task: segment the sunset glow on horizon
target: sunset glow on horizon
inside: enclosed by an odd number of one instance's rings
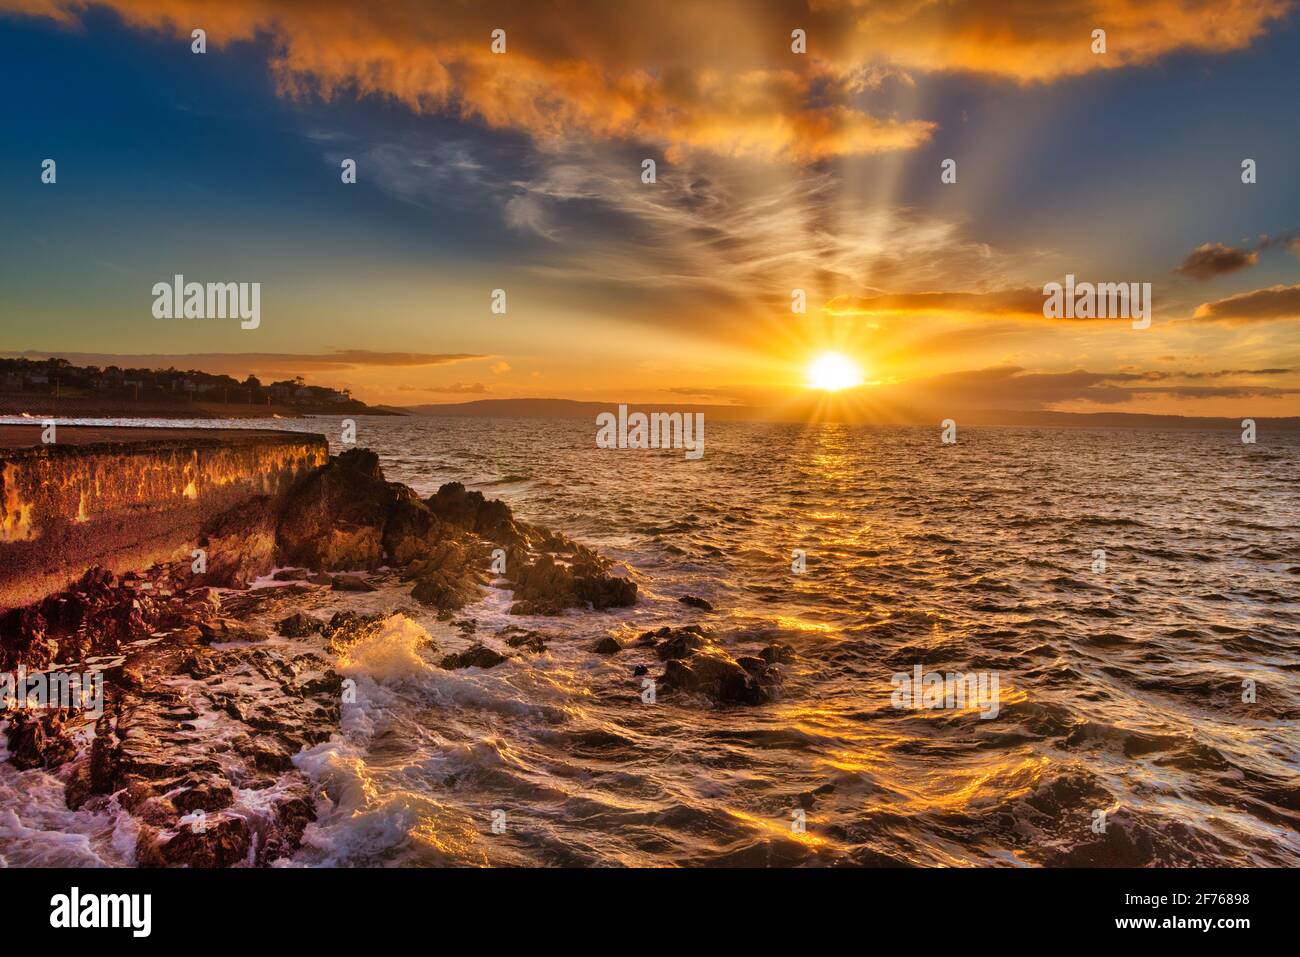
[[[742,33],[718,30],[718,9],[680,0],[661,18],[613,7],[589,18],[554,17],[524,5],[453,7],[433,17],[408,4],[373,11],[331,0],[305,7],[253,0],[212,8],[179,0],[0,0],[3,57],[20,74],[37,64],[75,79],[12,102],[2,171],[15,183],[5,253],[8,307],[23,319],[0,345],[10,355],[79,357],[83,364],[191,368],[271,380],[300,375],[374,403],[409,406],[519,397],[771,407],[862,380],[833,369],[810,378],[801,362],[831,344],[848,356],[871,356],[865,373],[882,408],[1137,412],[1222,416],[1300,415],[1300,186],[1282,171],[1300,167],[1300,131],[1289,117],[1300,26],[1283,0],[1246,0],[1217,15],[1209,31],[1178,1],[1111,0],[1057,11],[936,3],[900,19],[884,4],[848,2],[746,8]],[[148,290],[180,273],[206,281],[261,281],[261,326],[154,320]],[[1070,276],[1085,284],[1150,284],[1151,324],[1139,330],[1123,319],[1044,315],[1044,287]],[[207,54],[190,52],[191,22],[208,27]],[[1110,25],[1105,54],[1090,49],[1096,20]],[[39,160],[59,161],[58,185],[41,184]],[[488,45],[499,20],[510,27],[502,52]],[[793,48],[791,21],[806,33],[806,53]],[[121,102],[134,103],[130,124],[115,121]]]
[[[852,359],[838,352],[824,352],[815,358],[808,367],[808,387],[833,392],[863,384],[862,370]]]

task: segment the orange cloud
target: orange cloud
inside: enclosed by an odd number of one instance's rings
[[[1033,289],[1013,289],[987,293],[945,292],[940,291],[870,296],[866,297],[840,296],[829,301],[825,307],[826,313],[836,316],[887,317],[924,315],[960,318],[981,318],[988,317],[1043,320],[1044,292]]]
[[[533,3],[492,10],[482,4],[433,7],[411,1],[371,6],[325,0],[310,3],[231,0],[216,4],[187,0],[105,0],[130,25],[187,38],[194,27],[205,28],[210,49],[268,34],[278,50],[269,63],[280,92],[291,97],[377,95],[396,99],[417,112],[449,113],[480,120],[493,127],[522,130],[540,140],[561,140],[579,131],[600,138],[636,138],[658,143],[666,150],[700,149],[717,154],[812,161],[830,155],[871,153],[916,147],[930,137],[934,123],[874,116],[840,102],[850,77],[819,61],[789,53],[788,31],[770,34],[758,47],[761,56],[714,55],[701,45],[699,29],[715,36],[718,23],[745,24],[755,12],[738,3],[732,11],[695,5],[693,16],[660,15],[632,6],[564,12]],[[0,7],[75,23],[87,5],[73,0],[0,0]],[[506,29],[506,53],[491,51],[493,29]]]
[[[1168,54],[1183,51],[1219,53],[1246,48],[1292,8],[1292,0],[1084,0],[1067,3],[990,0],[811,0],[812,10],[849,19],[843,53],[880,58],[910,69],[988,73],[1024,82],[1045,81],[1107,69],[1146,64]],[[1092,30],[1106,30],[1106,53],[1092,53]]]
[[[452,113],[553,141],[583,133],[602,138],[638,138],[674,152],[693,148],[719,154],[810,161],[832,156],[912,149],[931,138],[935,125],[927,120],[876,116],[849,104],[850,97],[890,76],[909,82],[897,69],[977,71],[1030,82],[1149,61],[1176,50],[1226,51],[1245,47],[1287,10],[1290,0],[1098,0],[1059,5],[968,0],[814,0],[808,5],[781,0],[663,0],[653,9],[636,4],[473,3],[430,6],[417,0],[364,4],[335,0],[103,0],[130,25],[186,38],[194,27],[205,28],[211,48],[268,36],[276,49],[270,64],[280,92],[292,96],[378,95],[396,99],[418,112]],[[88,4],[74,0],[0,0],[0,8],[75,24]],[[1090,32],[1097,26],[1108,30],[1108,54],[1092,54]],[[808,54],[792,54],[789,35],[796,26],[807,31]],[[498,27],[507,31],[507,53],[492,54],[489,37]]]

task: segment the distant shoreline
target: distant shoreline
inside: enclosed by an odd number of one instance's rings
[[[671,403],[627,403],[630,411],[700,413],[713,420],[779,424],[822,422],[882,426],[935,426],[946,418],[954,418],[960,426],[981,426],[1027,428],[1110,428],[1148,430],[1195,430],[1240,431],[1242,417],[1210,417],[1108,412],[1082,413],[1038,410],[1028,411],[974,409],[924,410],[895,410],[872,419],[853,419],[822,407],[799,405],[781,409],[719,405],[689,405]],[[399,407],[398,411],[414,415],[592,419],[599,413],[617,409],[619,403],[529,398],[475,400],[467,402]],[[1300,431],[1300,416],[1286,417],[1252,416],[1258,428],[1276,431]]]
[[[47,394],[25,393],[0,394],[0,415],[63,418],[149,418],[182,420],[193,419],[294,418],[302,418],[313,415],[402,415],[407,413],[367,406],[362,409],[336,409],[328,411],[277,404],[226,403],[203,401],[184,401],[134,400],[95,397],[63,396],[56,398]]]

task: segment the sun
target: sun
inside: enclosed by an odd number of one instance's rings
[[[832,392],[860,385],[863,381],[862,371],[854,360],[839,352],[824,352],[816,357],[807,367],[807,385],[811,388]]]

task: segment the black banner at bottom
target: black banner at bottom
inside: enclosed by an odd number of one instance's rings
[[[732,948],[747,937],[763,942],[779,925],[808,924],[861,934],[951,930],[966,933],[1032,931],[1059,933],[1070,940],[1105,938],[1179,939],[1194,935],[1227,944],[1261,930],[1277,934],[1293,922],[1282,910],[1294,872],[1287,870],[1193,869],[1171,870],[333,870],[274,869],[211,871],[83,870],[0,870],[0,888],[9,930],[30,937],[97,937],[118,945],[192,942],[376,943],[375,933],[420,935],[449,927],[495,946],[515,939],[535,943],[539,933],[613,942],[638,933],[673,934],[673,923],[697,945]]]

